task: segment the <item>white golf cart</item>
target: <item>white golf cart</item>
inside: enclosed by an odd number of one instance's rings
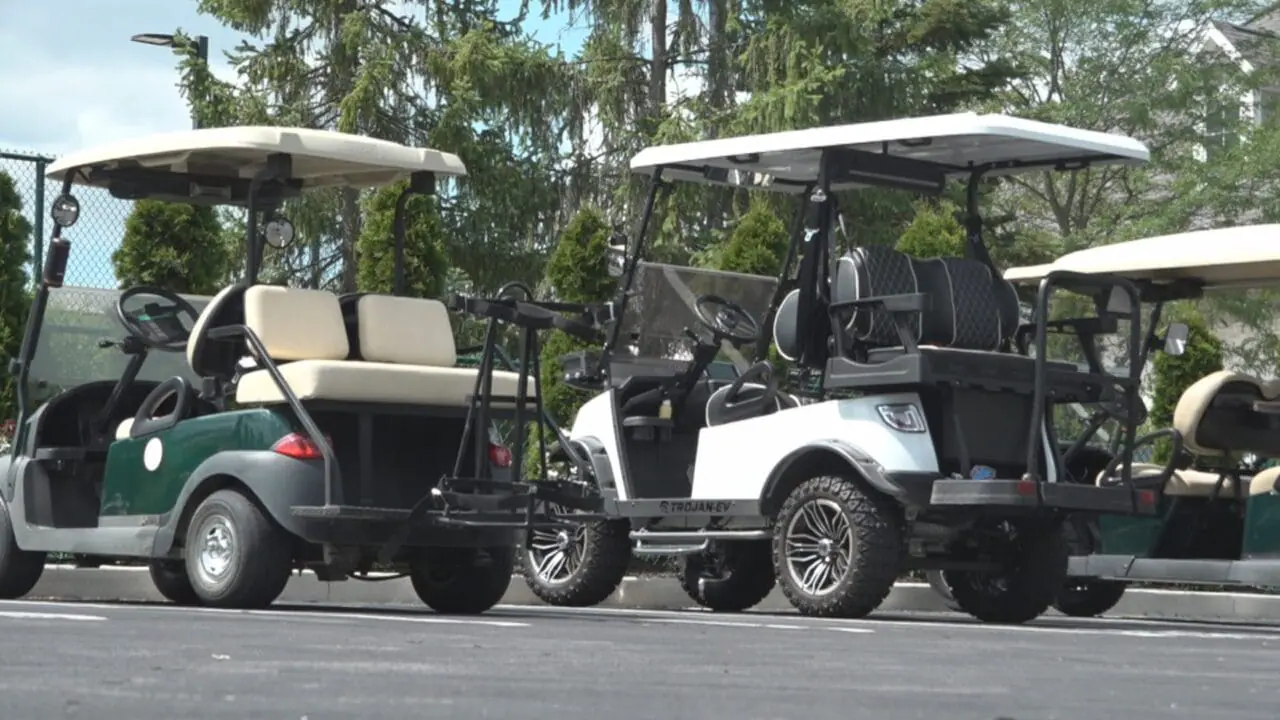
[[[647,203],[627,257],[610,338],[599,353],[566,357],[570,379],[601,392],[579,410],[562,451],[582,481],[596,486],[614,520],[586,523],[581,533],[537,536],[524,555],[525,578],[540,598],[557,605],[600,603],[617,588],[633,551],[683,556],[682,583],[696,602],[715,610],[743,610],[760,602],[778,582],[793,605],[804,614],[856,617],[875,611],[900,575],[909,568],[945,569],[965,610],[986,621],[1021,622],[1037,617],[1052,603],[1066,573],[1067,549],[1059,521],[1068,512],[1140,514],[1154,512],[1154,498],[1127,486],[1129,433],[1114,488],[1064,483],[1049,410],[1059,403],[1106,401],[1129,406],[1137,401],[1138,376],[1114,376],[1018,354],[1019,311],[1015,293],[989,262],[977,206],[981,180],[1000,175],[1147,161],[1148,150],[1133,139],[1008,117],[968,113],[806,130],[648,148],[632,159],[632,170],[651,179]],[[792,194],[798,207],[783,281],[642,263],[655,196],[679,180]],[[920,261],[883,246],[863,246],[836,257],[836,229],[845,227],[836,193],[870,186],[937,195],[952,178],[968,182],[968,257]],[[765,356],[771,337],[787,360],[817,376],[817,402],[802,404],[781,391]],[[1137,290],[1122,280],[1100,283],[1090,277],[1104,317],[1137,318]],[[718,388],[703,371],[724,347],[754,346],[755,364]],[[1043,341],[1044,322],[1022,328],[1022,335]],[[1078,278],[1055,277],[1060,286]]]
[[[1223,369],[1198,380],[1184,392],[1175,408],[1172,429],[1160,429],[1147,438],[1170,437],[1176,466],[1171,473],[1159,466],[1135,463],[1133,476],[1136,486],[1158,493],[1159,513],[1146,517],[1100,517],[1079,526],[1068,580],[1054,607],[1075,617],[1100,615],[1115,606],[1129,583],[1167,583],[1280,587],[1280,495],[1275,491],[1280,467],[1258,469],[1262,460],[1280,461],[1280,408],[1275,381]],[[1123,242],[1070,253],[1047,265],[1009,269],[1004,276],[1015,284],[1033,287],[1060,272],[1125,278],[1137,286],[1150,309],[1141,361],[1154,351],[1180,352],[1187,338],[1186,326],[1174,322],[1163,336],[1156,333],[1166,302],[1197,299],[1210,292],[1280,287],[1280,224],[1220,228]],[[1109,413],[1101,407],[1071,449],[1084,448]],[[1079,335],[1082,345],[1096,342],[1077,322],[1055,320],[1061,331]],[[1111,482],[1105,473],[1088,473],[1078,480],[1101,485]]]

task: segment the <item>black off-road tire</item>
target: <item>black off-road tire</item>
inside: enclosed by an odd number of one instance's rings
[[[679,574],[681,588],[700,606],[719,612],[741,612],[755,606],[765,599],[776,585],[776,577],[771,558],[771,544],[769,540],[721,541],[713,552],[720,557],[713,557],[707,552],[683,557]],[[723,574],[720,578],[703,575],[713,565],[718,565]]]
[[[273,603],[283,591],[290,576],[292,560],[292,537],[281,528],[253,501],[237,490],[227,489],[214,492],[197,507],[188,523],[184,551],[186,573],[194,593],[201,604],[218,608],[253,609],[266,607]],[[232,538],[228,566],[216,577],[201,569],[201,560],[206,536],[220,526],[229,530]]]
[[[595,521],[583,524],[583,546],[581,550],[581,563],[566,579],[553,583],[546,582],[538,576],[530,548],[521,547],[518,553],[520,573],[533,594],[549,605],[563,607],[588,607],[597,605],[611,596],[621,584],[627,573],[632,559],[631,522],[625,519]]]
[[[472,615],[484,613],[500,602],[508,589],[514,571],[515,551],[514,545],[480,548],[425,548],[416,555],[410,566],[410,580],[416,594],[430,608],[441,614]]]
[[[200,604],[200,598],[196,593],[187,574],[185,562],[176,560],[153,560],[149,565],[149,573],[154,585],[159,593],[166,599],[175,604],[185,606],[195,606]]]
[[[1021,624],[1040,616],[1053,605],[1067,578],[1069,546],[1061,525],[1057,523],[1029,523],[1018,526],[1016,538],[1010,541],[1010,554],[1007,569],[998,572],[944,571],[943,576],[956,602],[963,611],[984,622],[1007,624]],[[1004,582],[1003,587],[996,587],[995,582]]]
[[[775,573],[784,595],[801,614],[811,616],[851,618],[863,617],[876,610],[888,595],[899,576],[905,551],[904,522],[900,506],[869,488],[860,479],[838,476],[821,476],[803,482],[790,493],[777,513],[772,548]],[[786,552],[788,528],[794,516],[809,502],[816,499],[832,500],[839,506],[852,531],[854,548],[848,570],[831,591],[815,596],[803,590],[792,576]]]
[[[46,560],[46,553],[22,550],[17,545],[8,511],[8,505],[0,499],[0,599],[9,600],[22,598],[32,590],[41,578]]]
[[[1053,607],[1064,615],[1075,617],[1095,617],[1103,614],[1112,609],[1123,598],[1127,585],[1123,582],[1107,580],[1082,580],[1069,580],[1059,593]]]

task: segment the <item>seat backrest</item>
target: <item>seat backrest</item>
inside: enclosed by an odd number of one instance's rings
[[[858,247],[838,260],[832,279],[831,295],[833,303],[887,296],[922,293],[929,297],[927,310],[907,317],[908,331],[919,344],[976,350],[997,350],[1017,329],[1019,322],[1018,300],[1012,285],[982,262],[961,258],[917,259],[886,246]],[[878,307],[842,312],[850,340],[868,348],[900,347],[901,340],[892,316]],[[794,360],[800,345],[797,335],[798,291],[793,290],[782,301],[774,320],[774,340],[780,354]]]
[[[311,360],[341,360],[347,358],[349,347],[338,296],[328,291],[255,284],[244,292],[244,322],[261,340],[269,356],[276,361]]]
[[[371,294],[360,296],[357,302],[357,321],[360,355],[365,361],[452,368],[457,362],[455,341],[446,306],[439,300]]]
[[[909,330],[919,344],[973,350],[997,350],[1015,331],[1018,325],[1017,297],[1012,285],[979,261],[961,258],[917,259],[886,246],[858,247],[839,259],[833,279],[832,296],[834,303],[894,295],[922,293],[929,297],[927,310],[909,318]],[[849,312],[847,326],[851,339],[868,347],[898,347],[901,341],[892,316],[878,307]]]
[[[1247,374],[1223,370],[1209,374],[1194,383],[1183,392],[1174,410],[1173,425],[1181,435],[1184,448],[1198,455],[1213,456],[1251,452],[1270,457],[1280,457],[1280,415],[1254,410],[1254,402],[1261,400],[1274,400],[1280,398],[1280,382],[1263,380]]]

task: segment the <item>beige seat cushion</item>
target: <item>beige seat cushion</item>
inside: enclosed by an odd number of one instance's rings
[[[1213,497],[1220,477],[1219,473],[1187,469],[1175,471],[1165,483],[1164,494],[1177,497]],[[1134,462],[1132,466],[1132,475],[1135,480],[1145,477],[1152,477],[1160,475],[1165,467],[1155,464]],[[1226,478],[1218,492],[1217,497],[1225,499],[1235,497],[1235,484],[1232,478]],[[1246,493],[1251,492],[1251,479],[1241,478]],[[1097,484],[1102,485],[1104,476],[1100,473],[1096,480]]]
[[[118,440],[128,439],[134,422],[134,418],[128,418],[119,423],[115,432],[115,439]]]
[[[342,360],[302,360],[279,366],[280,373],[300,400],[325,400],[345,402],[391,403],[443,407],[467,407],[468,397],[473,394],[478,371],[473,368],[447,368]],[[267,370],[257,370],[241,376],[236,391],[236,402],[243,404],[271,404],[285,402]],[[517,393],[518,373],[496,371],[493,375],[493,395],[512,396]],[[529,378],[528,391],[531,395],[536,387],[535,378]],[[492,405],[511,407],[513,403],[495,401]]]
[[[451,368],[457,361],[456,348],[447,308],[439,300],[370,294],[359,298],[357,305],[357,318],[360,355],[364,360],[387,363]]]
[[[1277,492],[1277,481],[1280,480],[1280,467],[1273,467],[1262,471],[1256,474],[1253,478],[1249,488],[1249,495],[1263,495]]]

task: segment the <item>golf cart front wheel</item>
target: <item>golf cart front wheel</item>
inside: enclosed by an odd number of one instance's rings
[[[571,529],[535,530],[528,546],[520,549],[520,573],[533,594],[550,605],[564,607],[589,607],[601,603],[614,593],[622,582],[628,570],[632,554],[629,519],[586,522]]]
[[[997,571],[943,571],[943,577],[955,601],[963,611],[984,622],[1011,624],[1020,624],[1039,617],[1054,603],[1066,581],[1070,547],[1059,523],[1027,523],[1016,525],[1005,523],[999,532],[1005,535],[1003,542],[1005,568]]]
[[[510,546],[479,548],[425,548],[416,555],[410,566],[410,580],[416,594],[430,608],[441,614],[471,615],[484,613],[500,602],[508,589],[514,569],[515,548]]]
[[[255,503],[239,491],[226,489],[214,492],[197,507],[188,524],[184,549],[186,573],[195,594],[201,604],[219,608],[251,609],[269,606],[284,590],[290,574],[292,557],[290,536],[282,529]]]
[[[789,494],[778,513],[772,542],[774,571],[785,596],[802,615],[855,618],[869,615],[884,601],[898,578],[904,552],[904,528],[900,507],[853,477],[825,476],[806,480]]]
[[[21,598],[30,592],[38,582],[42,575],[46,557],[46,553],[25,551],[18,547],[9,516],[7,504],[0,498],[0,599],[8,600]]]
[[[776,578],[771,559],[770,541],[766,540],[720,542],[711,549],[697,554],[685,556],[682,560],[680,572],[681,588],[699,605],[713,611],[726,612],[741,612],[755,606],[766,598],[776,585]]]
[[[149,573],[155,587],[162,597],[171,602],[178,605],[192,606],[200,604],[200,598],[196,593],[187,574],[186,565],[182,561],[166,560],[153,560],[149,567]]]

